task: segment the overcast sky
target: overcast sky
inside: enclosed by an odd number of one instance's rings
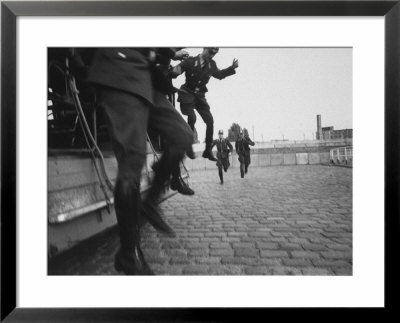
[[[312,139],[316,131],[316,115],[321,114],[323,127],[332,126],[336,129],[352,128],[352,48],[220,48],[219,52],[214,59],[220,69],[228,67],[236,57],[239,61],[239,66],[234,75],[222,80],[212,78],[208,85],[209,91],[206,95],[214,118],[214,138],[219,129],[223,129],[226,137],[230,125],[235,122],[248,129],[251,137],[253,137],[253,126],[255,140],[287,139],[292,140]],[[198,118],[196,125],[200,140],[204,141],[205,131],[205,124],[197,113]],[[185,80],[183,75],[174,80],[174,85],[179,87]],[[190,55],[196,55],[201,52],[201,48],[188,48]]]

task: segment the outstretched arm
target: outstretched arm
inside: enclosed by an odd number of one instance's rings
[[[180,64],[176,66],[171,69],[170,68],[169,75],[171,78],[175,78],[182,74],[184,72],[182,67],[181,64],[183,63]]]
[[[177,57],[181,57],[182,62],[171,69],[170,68],[169,75],[171,78],[175,78],[180,75],[186,71],[190,64],[188,58],[187,60],[188,54],[186,51],[179,51],[175,53],[176,58]]]
[[[238,60],[236,59],[234,59],[232,65],[225,69],[220,70],[217,68],[215,72],[212,75],[213,77],[218,79],[221,80],[228,76],[230,76],[236,73],[235,69],[238,67]]]
[[[174,57],[172,59],[174,60],[178,60],[182,61],[187,58],[189,57],[189,53],[186,50],[180,49],[176,51],[175,50]]]
[[[248,137],[246,138],[249,145],[253,146],[256,144]]]

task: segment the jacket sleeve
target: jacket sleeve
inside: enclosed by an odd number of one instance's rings
[[[221,80],[227,77],[235,74],[236,72],[234,67],[230,66],[227,68],[221,70],[219,69],[215,66],[215,70],[212,75],[213,77],[218,79]]]
[[[178,65],[169,70],[169,75],[167,75],[171,78],[176,78],[184,72],[182,68],[181,64],[178,64]]]
[[[252,146],[256,145],[255,144],[249,137],[245,138],[247,139],[247,143]]]
[[[177,48],[158,48],[157,51],[160,55],[168,59],[173,59],[175,56],[176,51],[180,49]]]
[[[190,59],[188,58],[180,63],[174,67],[169,71],[169,75],[171,78],[175,78],[182,74],[182,73],[186,72],[188,68],[190,63]]]

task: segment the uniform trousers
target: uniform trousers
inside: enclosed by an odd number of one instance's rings
[[[141,205],[140,188],[140,180],[142,169],[146,160],[147,149],[146,134],[148,128],[157,133],[168,143],[160,160],[158,169],[153,180],[152,186],[148,194],[150,198],[156,200],[162,192],[164,183],[172,173],[179,171],[179,164],[187,150],[191,148],[193,134],[189,126],[164,95],[156,91],[154,92],[153,105],[140,97],[130,93],[107,87],[98,87],[98,103],[104,110],[107,118],[109,131],[112,142],[112,146],[118,163],[118,172],[114,195],[116,214],[120,231],[121,245],[121,251],[129,253],[137,241],[139,229],[139,214]]]
[[[222,171],[222,167],[226,173],[226,171],[227,171],[230,166],[229,157],[226,153],[222,154],[219,152],[217,152],[217,160],[216,164],[219,170]]]
[[[210,110],[210,107],[204,95],[199,94],[185,93],[180,92],[178,100],[180,103],[180,107],[182,114],[188,117],[187,121],[193,132],[195,131],[195,124],[197,120],[196,115],[194,110],[196,110],[199,114],[206,125],[206,136],[205,140],[207,149],[211,146],[213,140],[214,126],[214,120]]]
[[[242,151],[238,153],[238,158],[239,162],[244,164],[247,168],[249,166],[251,162],[250,151]]]

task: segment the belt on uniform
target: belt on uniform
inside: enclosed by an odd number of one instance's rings
[[[197,87],[193,89],[186,86],[184,86],[183,85],[182,90],[187,90],[196,94],[199,93],[201,89],[198,87]]]

